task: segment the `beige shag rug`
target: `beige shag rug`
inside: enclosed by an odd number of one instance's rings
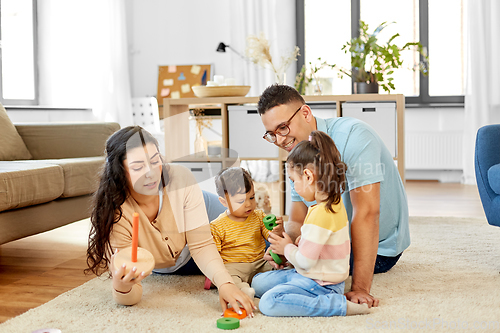
[[[371,314],[363,316],[320,318],[270,318],[259,313],[252,319],[243,319],[237,332],[363,332],[440,331],[467,331],[500,332],[500,228],[488,225],[484,219],[460,218],[411,217],[411,228],[412,244],[404,253],[398,264],[388,273],[375,275],[371,293],[380,299],[379,308],[372,308]],[[216,290],[203,290],[204,276],[150,276],[144,282],[144,293],[142,301],[137,305],[130,307],[116,305],[111,296],[109,280],[96,278],[79,287],[74,289],[39,307],[29,311],[0,325],[0,332],[29,332],[43,328],[57,328],[65,332],[221,332],[215,325],[221,313]],[[348,279],[346,290],[351,283]]]

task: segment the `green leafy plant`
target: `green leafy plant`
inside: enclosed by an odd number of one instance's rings
[[[424,61],[415,66],[412,70],[419,70],[423,75],[428,75],[428,57],[423,47],[420,42],[409,42],[400,47],[393,42],[399,36],[399,32],[395,34],[384,44],[378,40],[379,33],[389,25],[396,22],[389,23],[385,22],[381,24],[371,33],[368,32],[369,27],[364,21],[360,20],[360,32],[359,37],[352,39],[343,46],[342,50],[351,54],[351,69],[337,68],[340,72],[339,76],[347,75],[355,82],[377,83],[386,91],[395,90],[392,74],[403,65],[402,52],[416,48],[417,51],[424,57]]]
[[[303,95],[305,94],[306,89],[311,82],[315,80],[316,87],[316,91],[320,94],[322,93],[321,88],[318,77],[317,78],[317,73],[324,68],[335,68],[335,65],[330,65],[325,61],[321,61],[321,58],[318,58],[319,65],[310,62],[308,67],[304,64],[301,69],[300,73],[297,73],[294,86],[299,93]]]

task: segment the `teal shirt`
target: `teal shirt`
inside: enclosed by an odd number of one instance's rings
[[[393,257],[401,253],[410,245],[409,222],[408,204],[405,190],[392,156],[381,139],[369,125],[357,119],[348,117],[326,119],[316,118],[317,129],[328,134],[334,141],[343,161],[347,166],[346,176],[347,180],[347,187],[345,192],[342,196],[350,224],[352,220],[352,204],[350,198],[349,191],[362,186],[380,182],[380,207],[379,230],[379,240],[378,255]],[[308,207],[316,202],[306,202],[295,190],[293,182],[290,181],[291,189],[291,201],[303,201]]]

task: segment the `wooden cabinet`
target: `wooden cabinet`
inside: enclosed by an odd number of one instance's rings
[[[209,163],[216,162],[224,168],[239,162],[238,158],[231,152],[228,107],[234,105],[257,104],[259,97],[214,97],[212,98],[200,98],[164,99],[160,117],[163,117],[165,136],[165,147],[166,157],[168,161]],[[304,96],[306,103],[330,103],[335,106],[335,111],[332,111],[331,117],[342,117],[344,104],[349,115],[358,118],[372,125],[386,143],[393,155],[403,182],[405,178],[404,149],[404,112],[405,96],[400,94],[389,95],[367,94],[365,95],[339,95],[317,96]],[[212,157],[208,156],[196,157],[190,155],[189,136],[189,110],[195,108],[216,108],[220,108],[222,127],[222,148],[220,157]],[[241,152],[242,159],[268,159],[284,161],[287,153],[279,148],[278,156],[266,154],[259,156],[252,150],[247,153]],[[280,205],[280,212],[284,213],[285,200],[283,195]],[[284,172],[280,173],[280,182],[286,182]],[[393,105],[392,109],[380,108],[391,103]],[[360,103],[359,108],[352,108],[353,103]],[[231,136],[237,135],[231,130]],[[250,111],[254,117],[254,111]]]

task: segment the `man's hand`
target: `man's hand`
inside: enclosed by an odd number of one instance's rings
[[[374,297],[368,293],[360,290],[356,291],[351,290],[351,291],[345,294],[346,297],[350,302],[361,304],[366,303],[370,309],[373,305],[373,307],[377,307],[379,304],[379,300]]]

